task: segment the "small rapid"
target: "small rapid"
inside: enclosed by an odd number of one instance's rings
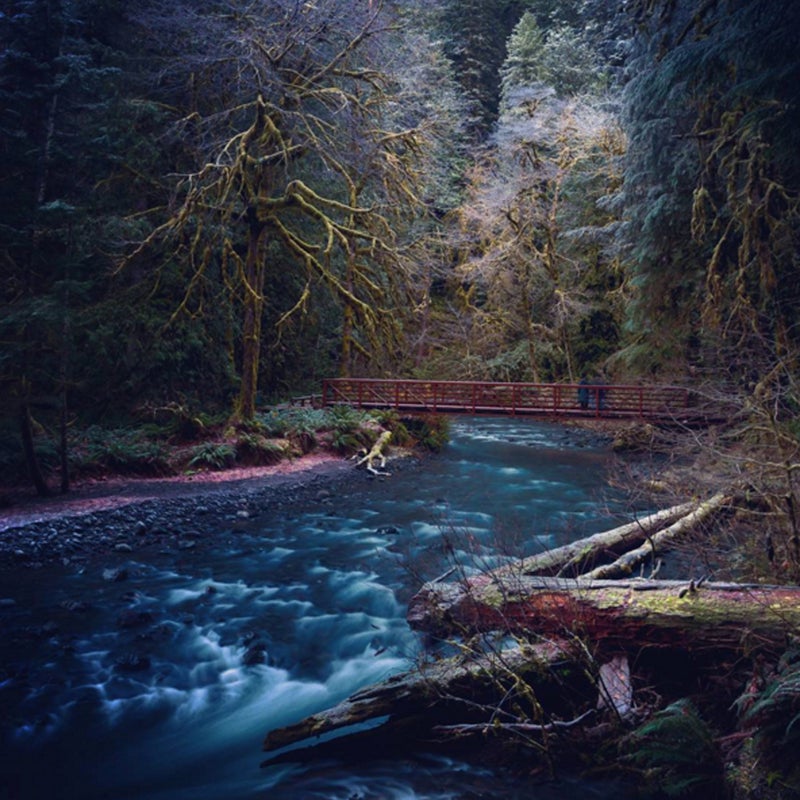
[[[613,797],[615,788],[570,782],[532,788],[482,769],[419,752],[414,760],[390,754],[370,762],[288,764],[260,767],[263,735],[341,701],[358,689],[411,667],[421,644],[405,622],[405,604],[422,581],[442,574],[455,562],[465,571],[482,570],[598,530],[617,499],[604,486],[609,452],[588,435],[526,420],[473,418],[454,421],[451,441],[441,455],[385,478],[353,480],[300,506],[271,508],[268,493],[234,518],[204,519],[203,547],[183,546],[148,553],[120,552],[101,569],[55,566],[3,575],[1,618],[5,634],[0,645],[0,722],[4,736],[0,797],[16,800],[43,798],[170,800],[237,798],[348,800],[391,799]]]

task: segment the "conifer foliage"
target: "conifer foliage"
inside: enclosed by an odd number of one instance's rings
[[[640,2],[636,9],[641,26],[634,58],[634,77],[626,89],[627,121],[630,143],[625,185],[634,278],[640,290],[633,322],[649,344],[648,358],[653,364],[671,359],[709,365],[701,350],[729,345],[752,358],[782,359],[797,347],[798,217],[798,85],[800,70],[795,38],[800,18],[797,4],[782,5],[758,0],[715,0],[711,2],[682,1],[677,3]],[[754,366],[739,358],[734,369],[742,375]],[[765,340],[776,344],[771,355],[763,350]],[[656,338],[667,343],[666,349],[653,346]]]

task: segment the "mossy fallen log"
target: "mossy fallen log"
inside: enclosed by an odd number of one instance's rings
[[[497,630],[528,635],[562,635],[567,631],[610,651],[650,646],[674,646],[700,651],[751,652],[756,649],[770,649],[779,652],[785,649],[787,638],[800,632],[800,588],[793,587],[637,579],[619,580],[592,580],[485,574],[457,583],[425,585],[409,602],[408,621],[415,629],[444,638]]]
[[[295,750],[283,756],[278,752],[298,743],[385,717],[389,717],[385,725],[408,726],[411,720],[424,720],[418,727],[429,730],[454,718],[470,720],[470,710],[484,701],[492,703],[497,692],[497,683],[504,676],[517,680],[522,676],[534,674],[544,682],[551,667],[572,660],[568,646],[557,639],[509,650],[460,656],[418,665],[409,670],[356,693],[334,707],[310,716],[294,724],[269,732],[264,740],[263,751],[274,754],[266,764],[295,759]]]

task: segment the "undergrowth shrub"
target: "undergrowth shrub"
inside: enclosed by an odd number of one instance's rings
[[[685,797],[702,797],[706,800],[722,800],[727,794],[725,786],[723,764],[711,730],[688,699],[680,699],[658,712],[623,741],[624,746],[630,751],[626,759],[645,769],[648,782],[654,787],[652,796]]]
[[[215,469],[223,469],[232,466],[237,460],[237,450],[234,445],[226,442],[205,442],[192,448],[188,465],[191,469],[197,467]]]
[[[70,441],[69,457],[71,470],[78,474],[89,474],[108,471],[124,474],[157,476],[172,474],[174,470],[170,464],[169,451],[163,444],[146,438],[140,430],[104,429],[97,426],[92,426]]]
[[[250,465],[268,465],[280,462],[288,453],[288,448],[285,441],[281,442],[271,440],[259,434],[243,433],[237,439],[234,451],[234,457],[237,462]]]
[[[404,418],[404,424],[411,438],[420,445],[434,452],[438,452],[442,450],[449,440],[450,428],[450,423],[447,417],[439,415],[430,414]]]
[[[393,409],[370,412],[373,418],[384,428],[392,431],[392,443],[397,446],[403,447],[413,444],[413,438],[407,427],[400,417],[399,413]]]
[[[140,430],[143,434],[152,438],[162,438],[173,439],[179,442],[188,442],[199,439],[208,435],[210,431],[222,424],[224,419],[220,414],[216,416],[202,411],[196,412],[185,404],[176,402],[161,406],[144,409],[144,413],[150,419],[142,425]]]
[[[766,768],[773,782],[791,784],[796,788],[800,783],[800,766],[797,762],[796,755],[800,746],[800,649],[792,648],[781,657],[774,672],[765,678],[762,688],[757,694],[747,691],[737,699],[735,706],[739,714],[740,724],[743,729],[754,729],[753,746],[759,760]]]

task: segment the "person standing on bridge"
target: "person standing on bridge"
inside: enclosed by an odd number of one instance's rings
[[[606,382],[603,373],[598,373],[597,379],[595,379],[597,407],[601,411],[605,409],[606,405],[606,394],[607,396]]]
[[[580,407],[584,410],[588,409],[589,405],[589,397],[588,380],[584,375],[580,381],[580,382],[577,394]]]

